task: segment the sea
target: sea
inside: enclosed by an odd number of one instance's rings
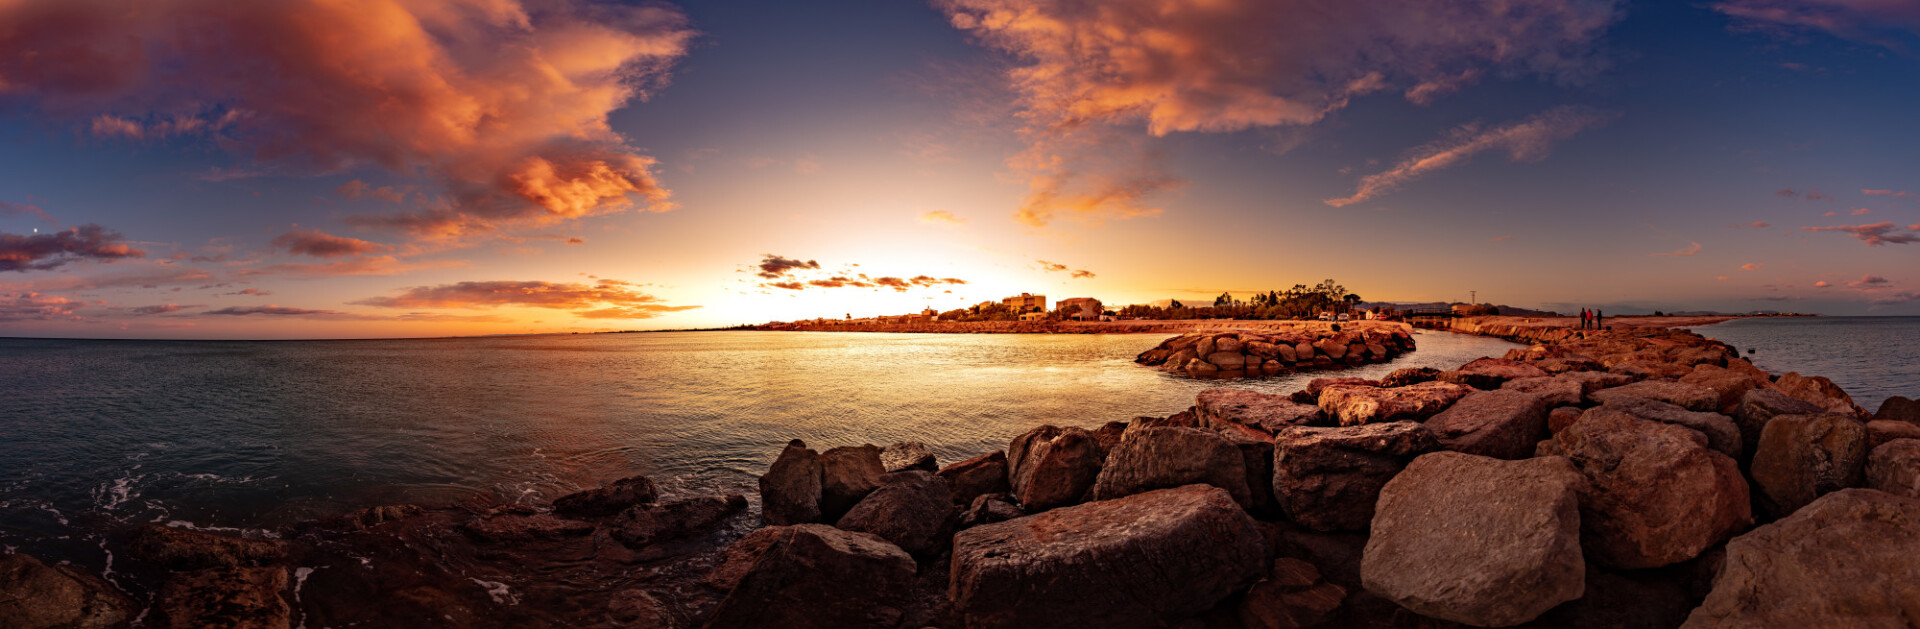
[[[1920,398],[1920,317],[1767,317],[1737,319],[1714,325],[1693,327],[1692,331],[1728,343],[1757,366],[1775,374],[1796,372],[1802,375],[1827,377],[1849,394],[1857,404],[1872,413],[1890,396]]]

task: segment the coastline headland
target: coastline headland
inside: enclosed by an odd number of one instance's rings
[[[1190,332],[1168,339],[1137,356],[1135,362],[1198,378],[1224,378],[1250,376],[1270,376],[1299,371],[1324,370],[1389,360],[1416,348],[1410,326],[1399,323],[1364,321],[1344,324],[1269,326],[1231,331],[1206,330]]]
[[[896,323],[873,322],[857,323],[775,323],[737,328],[759,331],[867,332],[892,333],[1005,334],[1130,334],[1259,331],[1314,333],[1324,334],[1337,324],[1343,329],[1370,329],[1376,327],[1404,327],[1403,324],[1381,321],[1325,322],[1321,321],[1206,319],[1180,320],[1060,321],[985,321],[977,322],[943,321]]]
[[[0,555],[0,627],[151,626],[756,627],[996,628],[1005,627],[1563,627],[1906,626],[1920,567],[1920,403],[1896,396],[1871,415],[1825,378],[1761,371],[1725,344],[1690,331],[1612,321],[1613,329],[1582,330],[1556,322],[1461,318],[1445,328],[1532,343],[1448,370],[1405,368],[1378,379],[1320,378],[1288,396],[1221,387],[1200,392],[1189,409],[1164,417],[1115,418],[1099,426],[1038,426],[975,458],[944,463],[917,442],[816,448],[793,440],[761,474],[757,496],[663,495],[643,476],[535,504],[388,505],[249,537],[145,523],[113,542],[124,558],[103,576],[13,553]]]

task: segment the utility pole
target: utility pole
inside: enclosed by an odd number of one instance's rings
[[[1477,291],[1470,290],[1470,304],[1477,305]]]

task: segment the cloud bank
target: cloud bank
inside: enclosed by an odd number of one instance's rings
[[[503,307],[529,307],[567,310],[581,318],[646,319],[700,307],[666,305],[657,297],[638,290],[638,285],[618,280],[601,279],[592,284],[533,281],[469,281],[433,286],[418,286],[405,289],[395,296],[369,298],[350,303],[385,308],[481,309]]]
[[[119,259],[144,257],[145,253],[126,244],[123,236],[96,224],[87,224],[58,232],[28,235],[0,233],[0,271],[28,271],[52,269],[78,260],[93,259],[108,261]]]

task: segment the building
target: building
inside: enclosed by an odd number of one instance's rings
[[[1018,313],[1024,313],[1037,311],[1046,312],[1046,297],[1042,295],[1033,295],[1026,292],[1019,295],[1003,299],[1001,302]]]
[[[1083,320],[1098,320],[1104,309],[1102,302],[1095,298],[1085,297],[1064,299],[1058,302],[1056,308],[1066,310],[1067,317]]]
[[[1024,322],[1035,321],[1044,321],[1047,317],[1047,313],[1041,312],[1028,312],[1020,315],[1020,320]]]

